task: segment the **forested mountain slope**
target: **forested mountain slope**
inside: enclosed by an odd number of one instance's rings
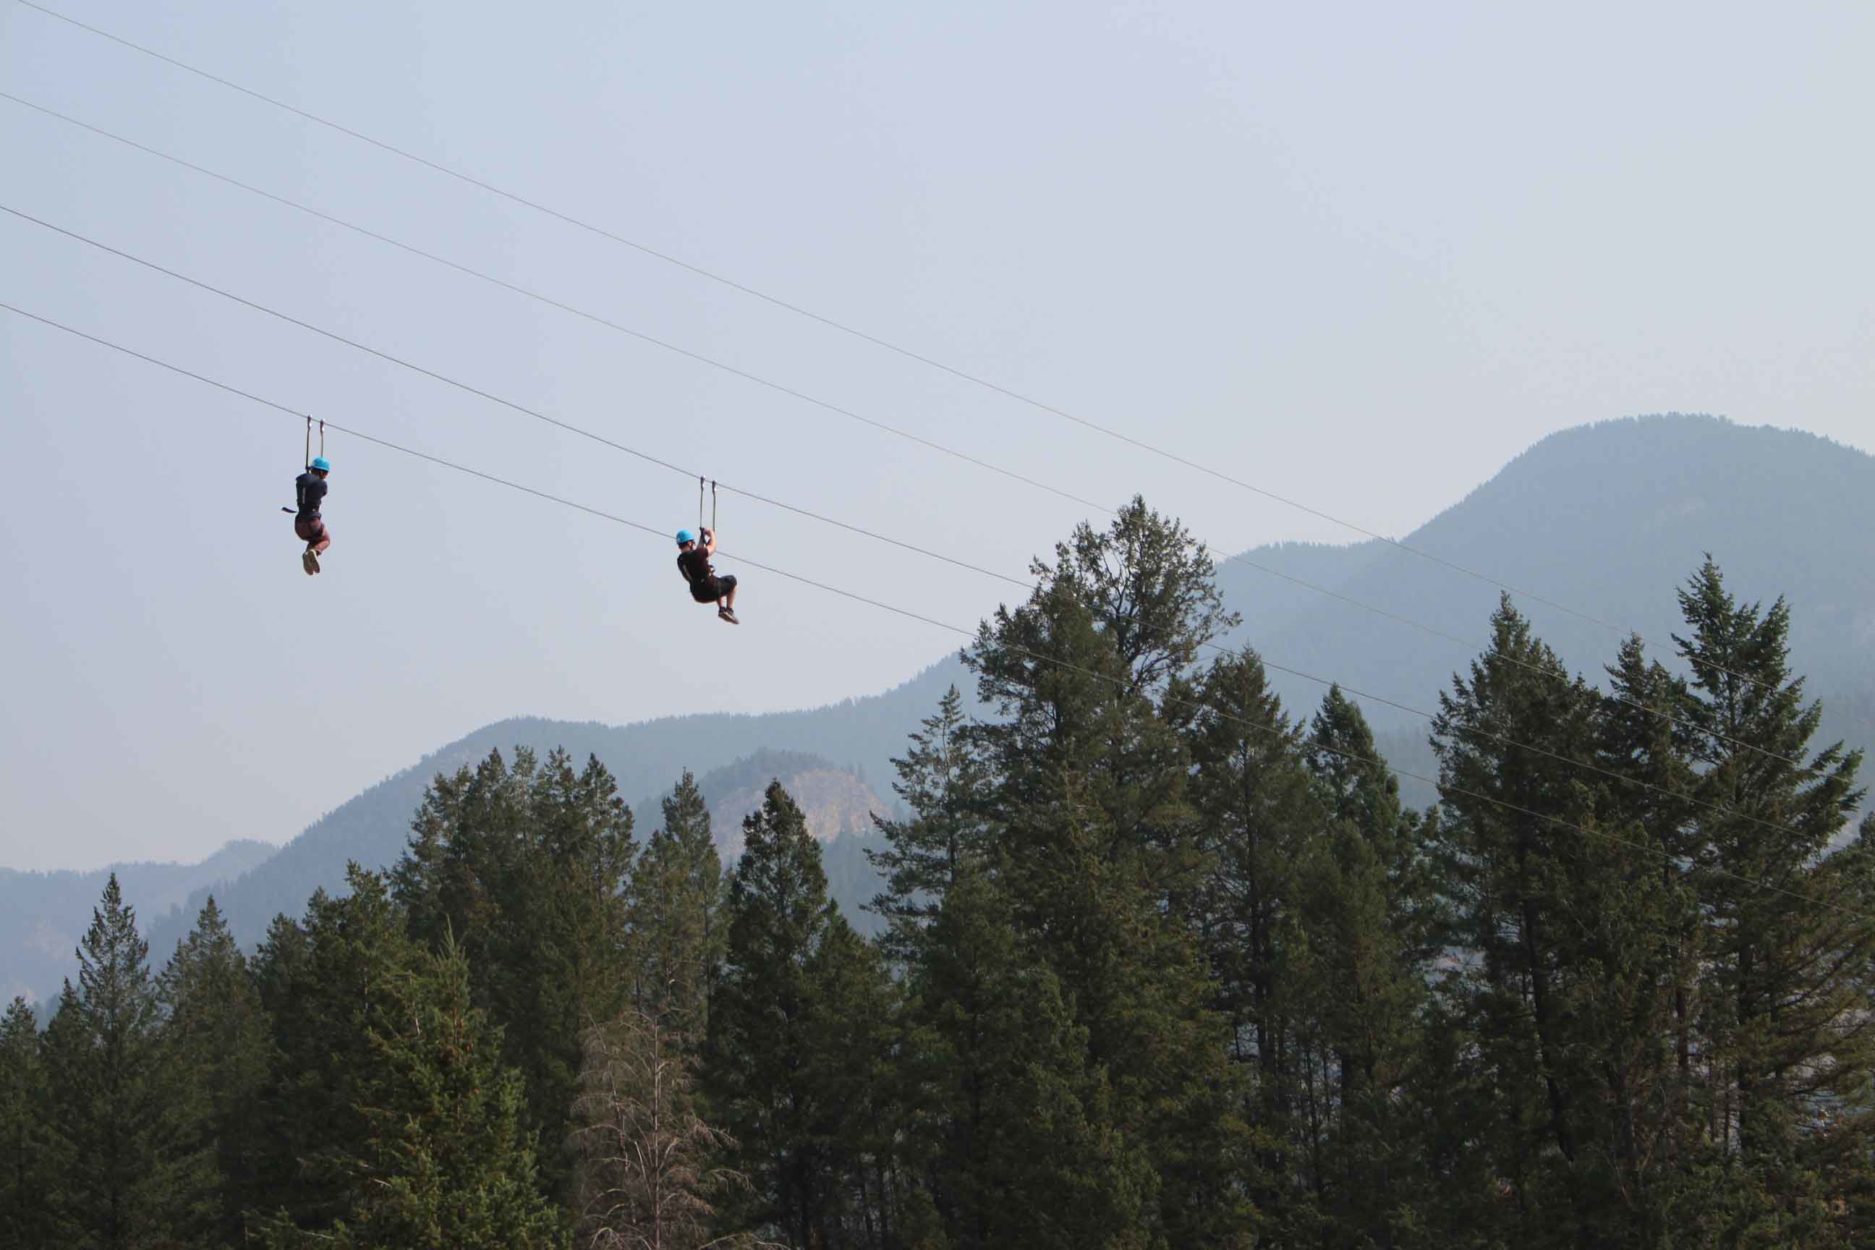
[[[1551,600],[1517,599],[1541,636],[1573,666],[1598,676],[1629,629],[1645,635],[1658,658],[1669,659],[1680,610],[1670,594],[1710,553],[1741,597],[1769,601],[1781,595],[1791,603],[1793,660],[1843,729],[1855,724],[1867,741],[1875,668],[1875,457],[1802,432],[1738,426],[1712,417],[1667,416],[1614,421],[1563,431],[1540,442],[1463,500],[1402,540],[1407,545]],[[1449,641],[1285,582],[1251,566],[1265,564],[1483,645],[1498,587],[1397,548],[1372,541],[1345,548],[1287,545],[1256,550],[1222,563],[1219,580],[1228,600],[1246,618],[1237,638],[1254,643],[1268,659],[1426,707],[1470,654]],[[1366,709],[1379,728],[1412,723],[1406,715],[1379,705]],[[1275,684],[1315,702],[1321,688],[1278,673]]]
[[[1406,545],[1542,596],[1516,602],[1568,665],[1598,680],[1628,630],[1643,634],[1653,655],[1675,668],[1672,635],[1682,629],[1672,593],[1709,553],[1739,596],[1767,603],[1782,595],[1792,606],[1792,663],[1825,706],[1823,737],[1875,746],[1875,457],[1810,434],[1678,415],[1613,421],[1563,431],[1537,444],[1460,502],[1402,540]],[[1284,544],[1222,562],[1219,579],[1227,599],[1246,619],[1234,639],[1254,644],[1267,660],[1430,711],[1453,676],[1487,640],[1487,621],[1500,593],[1495,585],[1376,540],[1345,548]],[[1418,772],[1430,767],[1425,720],[1369,700],[1362,705],[1394,763]],[[1279,570],[1465,639],[1469,648],[1285,581],[1253,565]],[[1322,685],[1275,671],[1271,681],[1293,705],[1319,702]],[[1358,508],[1343,503],[1341,513],[1358,521]]]
[[[1811,435],[1686,415],[1610,421],[1561,432],[1535,445],[1477,490],[1402,540],[1414,547],[1528,590],[1620,630],[1528,598],[1518,601],[1544,639],[1575,667],[1598,678],[1628,629],[1639,629],[1660,659],[1669,659],[1679,612],[1671,594],[1710,552],[1740,597],[1791,602],[1793,663],[1826,706],[1824,736],[1875,743],[1875,457]],[[816,775],[829,795],[816,834],[857,834],[861,792],[890,802],[891,758],[949,684],[971,685],[953,656],[890,692],[812,710],[756,716],[702,714],[619,727],[519,718],[486,726],[340,806],[243,878],[215,891],[237,935],[252,942],[276,912],[299,913],[314,888],[339,884],[348,858],[376,868],[398,857],[423,788],[435,774],[516,745],[597,755],[641,813],[689,767],[724,807],[752,806],[767,775]],[[1473,651],[1270,574],[1273,569],[1484,645],[1496,586],[1372,540],[1346,547],[1283,543],[1222,561],[1218,580],[1229,604],[1245,616],[1232,641],[1253,643],[1273,663],[1337,679],[1355,688],[1429,710]],[[1383,749],[1400,767],[1429,771],[1425,721],[1379,704],[1365,704]],[[174,942],[207,894],[198,889],[174,915],[140,901],[161,951]],[[1321,685],[1275,671],[1270,678],[1294,711],[1313,709],[1324,693]],[[835,853],[847,871],[848,899],[866,896],[856,837],[843,837]],[[60,927],[65,955],[89,916],[94,888]],[[0,979],[21,983],[25,965],[9,941]],[[819,757],[813,768],[758,756],[767,750]],[[735,786],[709,774],[752,759]],[[1359,501],[1341,501],[1339,512],[1360,520]],[[1427,801],[1427,788],[1408,783],[1408,799]],[[718,811],[719,839],[734,828]]]

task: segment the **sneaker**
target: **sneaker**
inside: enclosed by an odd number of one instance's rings
[[[739,621],[732,609],[725,607],[718,610],[719,619],[731,624],[739,624]]]
[[[308,547],[302,554],[302,565],[306,575],[313,575],[321,571],[316,554]]]

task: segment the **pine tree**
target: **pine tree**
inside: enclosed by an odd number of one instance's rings
[[[282,917],[276,920],[256,959],[256,979],[272,1030],[272,1061],[260,1103],[261,1150],[258,1210],[278,1235],[286,1225],[315,1230],[328,1227],[349,1213],[353,1188],[347,1162],[359,1155],[372,1130],[365,1113],[366,1083],[379,1060],[367,1033],[367,1021],[383,1012],[398,983],[416,963],[417,947],[406,934],[404,913],[392,902],[384,878],[351,865],[347,879],[350,892],[342,898],[316,892],[301,924]]]
[[[652,834],[633,869],[629,891],[630,925],[639,986],[635,996],[638,1008],[657,1022],[660,1033],[674,1034],[694,1051],[707,1033],[708,994],[722,956],[723,937],[719,913],[722,890],[722,862],[715,847],[708,808],[692,774],[686,771],[675,790],[662,801],[663,825]]]
[[[194,929],[181,944],[158,982],[159,998],[165,1010],[164,1057],[176,1080],[177,1112],[192,1122],[194,1146],[215,1163],[216,1185],[202,1195],[207,1199],[176,1232],[195,1246],[239,1245],[244,1238],[246,1212],[261,1199],[257,1189],[259,1146],[253,1115],[268,1072],[270,1032],[247,963],[211,896]]]
[[[609,773],[593,758],[577,772],[564,752],[554,750],[542,764],[529,750],[519,750],[511,768],[494,752],[475,769],[436,779],[419,810],[408,855],[393,873],[396,898],[407,908],[412,933],[435,951],[453,937],[468,957],[475,1001],[499,1028],[506,1061],[521,1072],[527,1092],[528,1124],[551,1147],[541,1163],[548,1192],[565,1193],[571,1163],[559,1149],[566,1138],[566,1117],[576,1092],[581,1032],[593,1021],[614,1018],[633,986],[628,944],[626,887],[634,852],[632,820]]]
[[[734,1184],[735,1178],[716,1165],[729,1146],[726,1138],[702,1119],[693,1087],[693,1060],[683,1035],[667,1030],[655,1014],[630,1007],[617,1021],[590,1027],[585,1036],[579,1095],[572,1110],[572,1153],[575,1159],[576,1244],[584,1250],[698,1250],[719,1241],[710,1235],[717,1213],[711,1196]]]
[[[1193,795],[1210,870],[1196,898],[1193,921],[1213,979],[1215,1005],[1227,1021],[1229,1056],[1245,1075],[1246,1115],[1259,1129],[1258,1165],[1245,1176],[1273,1238],[1304,1245],[1319,1237],[1329,1119],[1323,1106],[1326,1050],[1320,986],[1330,973],[1311,948],[1309,907],[1323,891],[1319,882],[1328,819],[1307,765],[1300,730],[1285,713],[1253,651],[1218,657],[1198,683],[1189,734],[1194,770]]]
[[[1468,1078],[1481,1095],[1475,1143],[1516,1202],[1503,1235],[1528,1246],[1647,1242],[1664,1234],[1661,1195],[1644,1168],[1648,1143],[1628,1138],[1638,1123],[1657,1128],[1658,1095],[1668,1064],[1676,954],[1675,894],[1661,867],[1668,848],[1651,839],[1662,831],[1623,806],[1630,789],[1592,771],[1603,744],[1603,700],[1578,679],[1562,678],[1560,663],[1506,599],[1493,618],[1493,646],[1442,699],[1434,737],[1441,761],[1441,830],[1456,923],[1454,941],[1467,956],[1453,1007],[1476,1048]]]
[[[1108,1084],[1121,1141],[1154,1167],[1156,1189],[1144,1207],[1139,1235],[1178,1244],[1234,1245],[1247,1233],[1243,1188],[1236,1178],[1244,1145],[1224,1056],[1223,1022],[1210,1010],[1205,970],[1185,920],[1205,863],[1187,788],[1190,758],[1179,728],[1191,716],[1187,675],[1200,647],[1234,620],[1221,608],[1204,546],[1135,499],[1103,533],[1082,525],[1052,564],[1035,563],[1038,586],[1025,604],[995,613],[966,657],[993,717],[979,733],[988,772],[984,813],[995,830],[995,870],[1006,882],[1021,932],[1031,935],[1085,1031],[1092,1070]]]
[[[922,933],[942,905],[943,898],[962,870],[986,854],[986,832],[979,812],[985,769],[973,744],[959,691],[952,685],[940,701],[938,709],[913,735],[906,756],[892,761],[899,777],[893,788],[912,814],[908,820],[873,819],[888,845],[882,850],[867,850],[868,859],[884,879],[884,886],[870,907],[887,920],[887,931],[880,941],[889,955],[902,964],[914,960]]]
[[[1658,849],[1655,879],[1658,929],[1641,937],[1657,952],[1659,998],[1634,1025],[1659,1029],[1658,1038],[1616,1057],[1613,1064],[1614,1166],[1631,1192],[1647,1195],[1644,1222],[1655,1228],[1685,1227],[1687,1211],[1709,1205],[1691,1180],[1708,1156],[1696,1119],[1699,983],[1704,938],[1697,876],[1690,870],[1696,856],[1697,783],[1689,721],[1682,712],[1688,697],[1684,682],[1647,657],[1639,637],[1626,639],[1608,673],[1611,689],[1602,704],[1600,766],[1626,782],[1608,788],[1608,809],[1633,841]]]
[[[1087,1067],[1085,1031],[1075,1024],[1055,976],[1025,945],[1010,919],[1011,903],[982,868],[966,864],[943,897],[913,969],[906,1056],[908,1153],[913,1173],[923,1178],[942,1244],[962,1250],[1009,1246],[1062,1250],[1131,1245],[1156,1179],[1136,1153],[1125,1150],[1111,1119],[1111,1093]]]
[[[1419,843],[1419,823],[1400,803],[1397,780],[1380,760],[1364,716],[1337,688],[1331,688],[1313,720],[1307,742],[1307,757],[1328,822],[1328,833],[1303,860],[1299,896],[1308,956],[1301,1000],[1318,1048],[1308,1068],[1313,1136],[1319,1143],[1318,1202],[1336,1245],[1397,1245],[1425,1196],[1417,1146],[1403,1106],[1420,1046],[1430,955],[1429,875]]]
[[[66,983],[44,1039],[45,1074],[49,1097],[47,1158],[58,1174],[54,1202],[61,1237],[71,1243],[108,1249],[147,1246],[168,1235],[205,1201],[214,1183],[212,1160],[189,1139],[185,1107],[163,1053],[159,1006],[147,962],[147,948],[113,873],[79,949],[79,984]]]
[[[859,1122],[874,1101],[869,1085],[877,1064],[885,996],[882,970],[868,957],[828,899],[818,851],[800,810],[777,781],[768,787],[762,808],[744,822],[745,851],[729,879],[726,902],[727,944],[724,971],[712,998],[704,1083],[723,1130],[736,1142],[731,1165],[750,1181],[750,1192],[724,1210],[730,1228],[771,1231],[794,1248],[850,1244],[851,1231],[865,1224],[869,1191],[864,1142],[851,1140],[855,1133],[878,1131]]]
[[[367,1062],[357,1081],[357,1106],[366,1134],[334,1158],[335,1171],[347,1178],[339,1219],[327,1230],[305,1230],[285,1223],[273,1230],[272,1243],[282,1246],[334,1245],[344,1247],[432,1246],[463,1250],[539,1250],[566,1245],[558,1214],[540,1194],[532,1143],[522,1124],[524,1095],[519,1075],[501,1065],[499,1039],[483,1014],[471,1005],[467,961],[460,951],[447,941],[441,953],[419,952],[410,966],[395,971],[356,1019],[363,1029]]]
[[[1845,1160],[1867,1157],[1875,1124],[1845,1108],[1862,1106],[1875,1065],[1875,1040],[1869,1036],[1867,967],[1875,950],[1875,846],[1863,835],[1834,850],[1864,795],[1855,782],[1861,756],[1836,744],[1812,751],[1821,711],[1788,666],[1789,610],[1780,599],[1768,609],[1736,600],[1709,559],[1679,594],[1689,633],[1675,642],[1692,673],[1685,707],[1701,805],[1694,815],[1693,872],[1704,907],[1699,996],[1703,1041],[1698,1053],[1711,1141],[1726,1202],[1697,1212],[1717,1237],[1831,1244],[1846,1240],[1838,1178]]]
[[[53,1244],[50,1196],[54,1178],[47,1166],[47,1130],[49,1111],[37,1020],[32,1007],[22,998],[15,997],[0,1020],[0,1250],[29,1250]]]
[[[896,1117],[894,1065],[900,1006],[898,991],[878,951],[860,937],[831,903],[827,924],[805,967],[810,1009],[802,1020],[805,1063],[795,1082],[818,1111],[808,1127],[816,1152],[824,1159],[833,1198],[827,1218],[829,1244],[881,1248],[895,1246],[899,1219],[895,1197],[900,1140]]]

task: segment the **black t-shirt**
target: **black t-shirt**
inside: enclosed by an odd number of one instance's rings
[[[687,581],[693,586],[706,585],[714,576],[708,553],[700,546],[680,553],[677,558],[678,567]]]
[[[319,518],[322,501],[328,490],[328,483],[309,470],[300,475],[296,480],[296,488],[298,515],[303,518]]]

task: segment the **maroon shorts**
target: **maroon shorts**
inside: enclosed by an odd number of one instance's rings
[[[302,540],[310,544],[315,544],[321,541],[329,541],[329,534],[321,518],[312,518],[296,517],[294,524],[295,533]]]

